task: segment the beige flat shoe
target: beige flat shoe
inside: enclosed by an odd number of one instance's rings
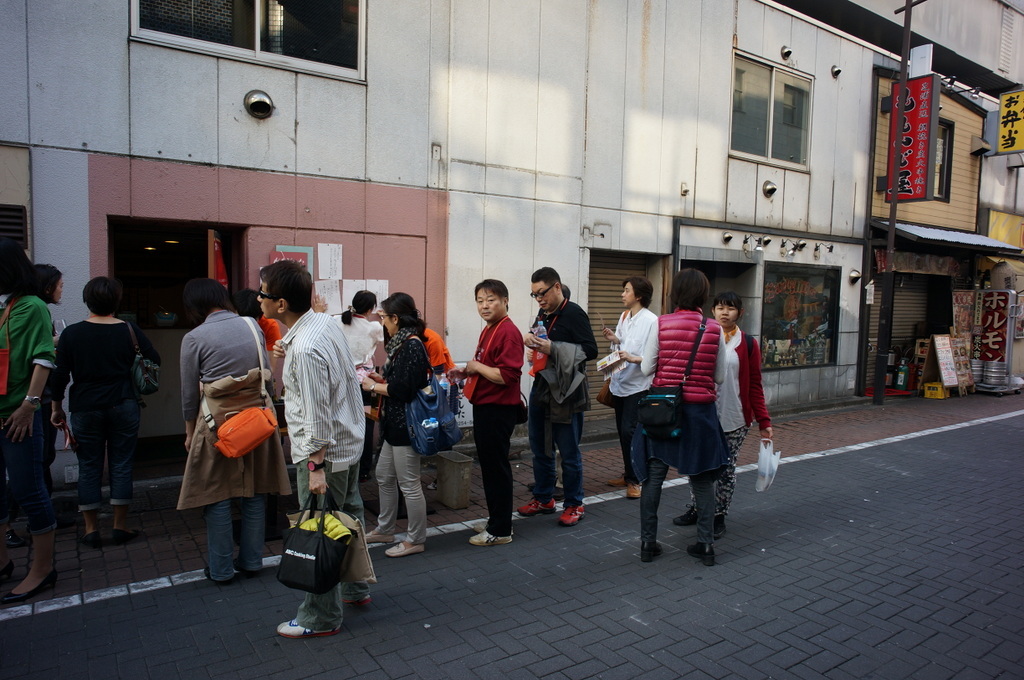
[[[416,544],[408,545],[404,542],[396,545],[386,550],[385,555],[389,557],[401,557],[424,552],[425,548],[424,544]]]
[[[388,534],[383,534],[373,531],[366,535],[365,539],[368,544],[373,543],[393,543],[395,539],[394,535]]]

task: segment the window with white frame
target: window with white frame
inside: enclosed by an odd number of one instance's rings
[[[251,60],[308,71],[332,73],[348,77],[360,77],[362,70],[361,0],[132,0],[135,12],[134,37],[149,41],[214,54]]]
[[[731,147],[733,151],[800,165],[806,165],[808,149],[811,83],[809,79],[736,55],[734,67],[733,103]]]
[[[953,139],[953,124],[946,121],[940,121],[937,128],[936,141],[933,195],[936,200],[950,201],[949,195],[951,175]]]

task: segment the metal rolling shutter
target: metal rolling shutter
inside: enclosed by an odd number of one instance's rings
[[[623,279],[635,275],[647,275],[647,260],[646,255],[608,251],[591,250],[590,259],[590,275],[588,312],[594,334],[598,344],[598,358],[602,357],[608,353],[609,345],[601,333],[602,323],[614,329],[620,315],[624,311],[621,298]],[[596,397],[602,386],[602,377],[594,368],[595,362],[589,362],[588,381],[591,396],[592,408],[586,415],[586,419],[607,417],[613,414],[613,409],[597,403]]]
[[[913,352],[917,325],[926,319],[928,295],[928,275],[921,274],[907,275],[897,274],[897,281],[894,296],[891,346],[899,349],[903,356]],[[876,303],[869,307],[869,320],[868,337],[872,346],[877,345],[877,333],[881,302],[881,291],[879,287],[876,291]],[[865,375],[865,386],[873,386],[875,361],[875,353],[869,353],[866,358]]]

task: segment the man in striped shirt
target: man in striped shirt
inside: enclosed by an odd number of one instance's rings
[[[265,317],[282,322],[290,330],[275,346],[275,352],[284,352],[283,378],[286,420],[291,441],[291,455],[296,468],[299,503],[304,507],[311,495],[330,492],[339,507],[363,521],[363,505],[358,486],[358,465],[363,445],[365,416],[353,361],[342,329],[330,316],[311,310],[312,280],[304,265],[295,261],[280,261],[263,268],[258,296]],[[332,635],[340,631],[343,618],[343,603],[362,606],[370,602],[369,587],[365,582],[340,584],[324,595],[306,594],[295,618],[278,626],[277,631],[282,637],[297,638]]]

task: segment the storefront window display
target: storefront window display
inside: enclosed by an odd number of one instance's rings
[[[766,266],[763,297],[762,338],[763,368],[777,368],[827,365],[835,362],[839,281],[841,270],[831,268],[769,263]]]

